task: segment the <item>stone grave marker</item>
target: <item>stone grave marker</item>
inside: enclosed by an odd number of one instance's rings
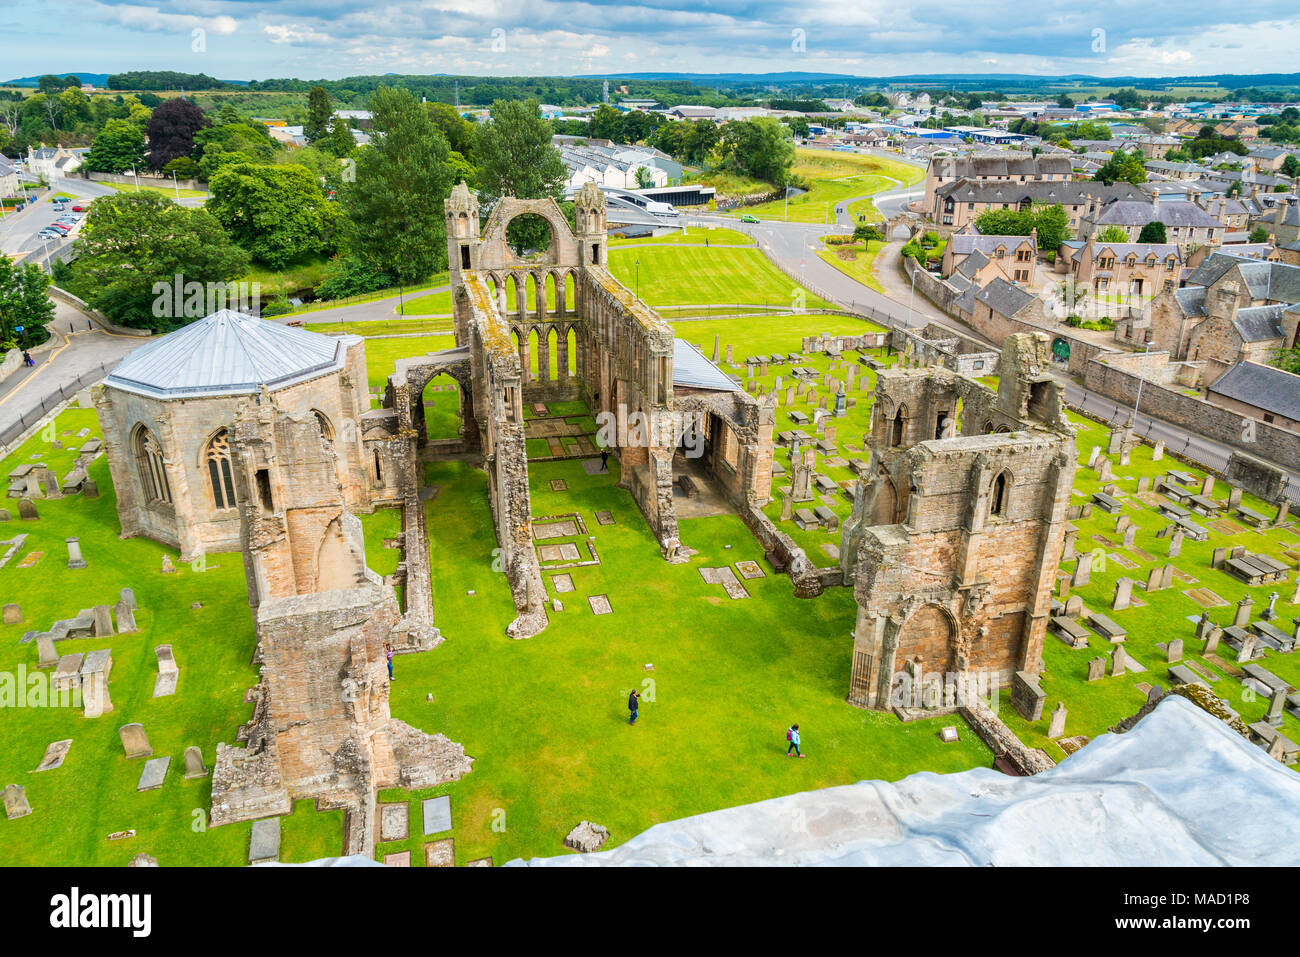
[[[170,756],[165,756],[149,759],[144,766],[137,787],[137,791],[155,790],[163,785],[171,760]]]
[[[253,823],[250,840],[249,863],[254,864],[278,860],[280,847],[281,827],[280,817],[258,820]]]
[[[1061,737],[1065,734],[1065,726],[1066,718],[1068,713],[1063,702],[1058,702],[1058,704],[1051,714],[1048,737],[1054,739]]]
[[[1249,622],[1251,610],[1254,604],[1253,598],[1247,595],[1238,602],[1234,616],[1233,625],[1237,627],[1245,627]]]
[[[1169,641],[1166,647],[1166,653],[1167,663],[1173,664],[1181,661],[1183,657],[1184,645],[1183,639],[1179,638],[1174,638]]]
[[[17,784],[11,784],[4,788],[3,795],[6,817],[11,820],[32,814],[32,810],[25,794],[25,787]]]
[[[410,867],[411,852],[408,850],[385,855],[383,863],[387,866],[394,867]]]
[[[1112,610],[1123,610],[1129,608],[1131,604],[1132,591],[1134,584],[1133,579],[1126,577],[1121,577],[1116,581],[1115,593],[1112,605]]]
[[[184,779],[190,779],[205,778],[208,774],[208,770],[205,765],[202,757],[201,750],[198,746],[188,746],[184,753],[185,766]]]
[[[451,805],[449,795],[425,799],[422,803],[422,813],[423,835],[427,836],[452,830]]]
[[[455,862],[454,845],[454,839],[449,838],[425,844],[425,867],[454,867]]]
[[[1154,461],[1160,461],[1163,457],[1165,449],[1165,444],[1163,440],[1157,440],[1153,446],[1152,459]]]
[[[83,569],[88,567],[86,562],[83,557],[81,552],[78,538],[74,537],[65,539],[68,552],[68,558],[67,567],[70,569]]]
[[[1127,666],[1127,654],[1123,645],[1116,645],[1111,658],[1111,676],[1120,676],[1125,673]]]
[[[113,611],[117,621],[117,628],[119,633],[124,634],[133,633],[137,631],[138,627],[135,621],[132,609],[124,602],[119,602],[114,606]]]
[[[409,835],[409,805],[403,801],[402,803],[385,804],[381,805],[380,822],[381,841],[385,842],[406,840]]]
[[[170,696],[175,692],[178,682],[179,670],[172,653],[171,644],[164,644],[155,648],[158,666],[158,673],[152,697]]]
[[[602,594],[588,597],[588,601],[594,615],[612,614],[612,607],[606,595]]]
[[[34,772],[42,772],[60,767],[69,751],[72,739],[66,739],[52,743],[48,746],[40,763]]]
[[[590,853],[598,850],[609,840],[609,833],[606,828],[593,822],[581,821],[564,839],[564,846],[581,853]]]
[[[1106,660],[1105,657],[1100,656],[1094,658],[1089,661],[1088,671],[1086,681],[1094,681],[1102,679],[1105,675]]]
[[[5,625],[22,623],[23,619],[21,608],[18,604],[12,603],[3,605],[3,622]]]
[[[114,631],[110,608],[106,605],[97,605],[92,608],[94,626],[94,637],[98,638],[114,635]]]
[[[1217,626],[1213,626],[1206,632],[1205,643],[1203,651],[1203,655],[1209,655],[1217,652],[1218,644],[1222,636],[1222,629]]]
[[[38,662],[38,668],[43,669],[52,668],[57,665],[59,658],[55,645],[55,640],[51,632],[37,634]]]
[[[133,723],[122,726],[119,730],[120,739],[124,749],[125,755],[128,759],[151,756],[153,753],[142,725],[138,723]]]

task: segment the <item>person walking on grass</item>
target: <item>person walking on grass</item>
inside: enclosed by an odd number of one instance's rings
[[[639,694],[634,688],[629,695],[628,704],[628,708],[630,712],[629,724],[634,725],[638,717],[639,701]]]
[[[794,755],[800,758],[804,757],[799,748],[800,742],[799,724],[795,723],[787,731],[787,740],[789,744],[787,751],[787,757]]]
[[[391,644],[385,646],[385,654],[390,682],[395,680],[393,672],[394,651]]]
[[[609,452],[608,448],[602,448],[600,453],[601,459],[601,466],[600,471],[604,472],[608,472],[608,464]]]

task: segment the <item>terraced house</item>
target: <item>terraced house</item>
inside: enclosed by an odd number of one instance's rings
[[[1144,194],[1135,186],[1117,183],[1109,186],[1092,180],[1065,182],[1032,182],[1020,183],[980,182],[964,178],[942,186],[937,190],[933,213],[935,223],[959,229],[974,222],[986,210],[1011,209],[1026,210],[1037,204],[1051,205],[1060,204],[1064,208],[1071,229],[1078,229],[1090,207],[1115,200],[1140,200]]]
[[[1026,236],[983,235],[976,233],[961,233],[953,235],[946,246],[941,264],[941,275],[946,279],[957,273],[964,276],[982,287],[996,277],[1024,285],[1034,285],[1037,280],[1037,235],[1034,231]]]
[[[1102,243],[1091,237],[1085,242],[1074,241],[1061,245],[1055,264],[1057,273],[1068,274],[1076,283],[1087,286],[1098,293],[1115,293],[1134,296],[1151,296],[1179,285],[1183,260],[1177,244]]]
[[[1126,233],[1130,241],[1136,241],[1144,227],[1153,221],[1165,224],[1167,241],[1180,246],[1187,252],[1192,246],[1220,244],[1227,230],[1226,226],[1192,201],[1164,201],[1157,190],[1147,198],[1114,199],[1104,202],[1094,202],[1079,223],[1078,239],[1086,240],[1113,227],[1122,228]]]
[[[936,196],[941,187],[964,179],[980,184],[1001,183],[1064,182],[1072,178],[1072,165],[1069,157],[1064,155],[1033,155],[1015,151],[977,152],[966,156],[934,158],[928,169],[925,184],[925,209],[939,222]]]

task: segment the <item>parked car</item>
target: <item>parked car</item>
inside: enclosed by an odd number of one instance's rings
[[[758,217],[752,214],[745,214],[741,216],[740,221],[744,223],[751,223],[756,224],[760,222]]]
[[[79,204],[71,206],[71,211],[76,213],[80,213],[84,212],[88,209],[88,205]]]

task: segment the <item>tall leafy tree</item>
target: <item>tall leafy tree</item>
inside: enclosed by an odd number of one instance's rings
[[[52,280],[37,265],[30,263],[20,265],[12,262],[6,257],[0,256],[0,352],[15,347],[25,347],[41,343],[49,337],[45,325],[54,318],[55,307],[47,292]]]
[[[1167,242],[1167,233],[1165,225],[1163,222],[1157,220],[1150,222],[1143,226],[1137,241],[1141,243],[1164,244]]]
[[[125,119],[110,119],[96,136],[85,160],[85,166],[90,171],[110,173],[123,173],[143,165],[145,153],[145,137],[139,126]]]
[[[337,219],[337,207],[327,200],[316,177],[304,166],[237,163],[221,168],[209,181],[210,197],[206,206],[235,242],[247,250],[255,260],[273,269],[281,269],[295,261],[332,250]]]
[[[149,143],[149,163],[156,170],[160,170],[173,159],[190,156],[195,151],[195,134],[211,125],[210,121],[196,105],[183,98],[165,100],[152,111],[146,127]]]
[[[357,155],[355,181],[346,185],[342,195],[345,244],[349,252],[368,263],[372,268],[405,284],[421,281],[446,266],[446,237],[442,209],[453,183],[447,140],[409,90],[380,87],[369,98],[375,132],[373,143]]]
[[[231,240],[214,216],[205,210],[184,209],[159,192],[124,193],[95,200],[86,217],[71,272],[77,288],[85,290],[90,304],[117,323],[140,328],[167,329],[191,320],[180,316],[170,319],[153,316],[154,282],[172,283],[178,274],[186,282],[230,282],[248,273],[249,255]]]
[[[552,144],[550,124],[542,118],[538,103],[532,100],[512,101],[497,100],[491,108],[490,119],[477,129],[476,152],[479,162],[480,200],[489,205],[504,195],[525,199],[562,198],[567,171],[558,151]],[[547,245],[549,228],[541,218],[519,218],[508,228],[507,239],[518,250]]]
[[[303,133],[308,142],[312,143],[324,137],[329,131],[330,120],[333,113],[333,109],[328,93],[323,87],[313,86],[308,93],[307,116],[303,126]]]
[[[795,156],[795,149],[789,128],[772,117],[760,117],[754,119],[728,123],[722,130],[721,150],[724,163],[736,172],[777,185],[788,183]]]

